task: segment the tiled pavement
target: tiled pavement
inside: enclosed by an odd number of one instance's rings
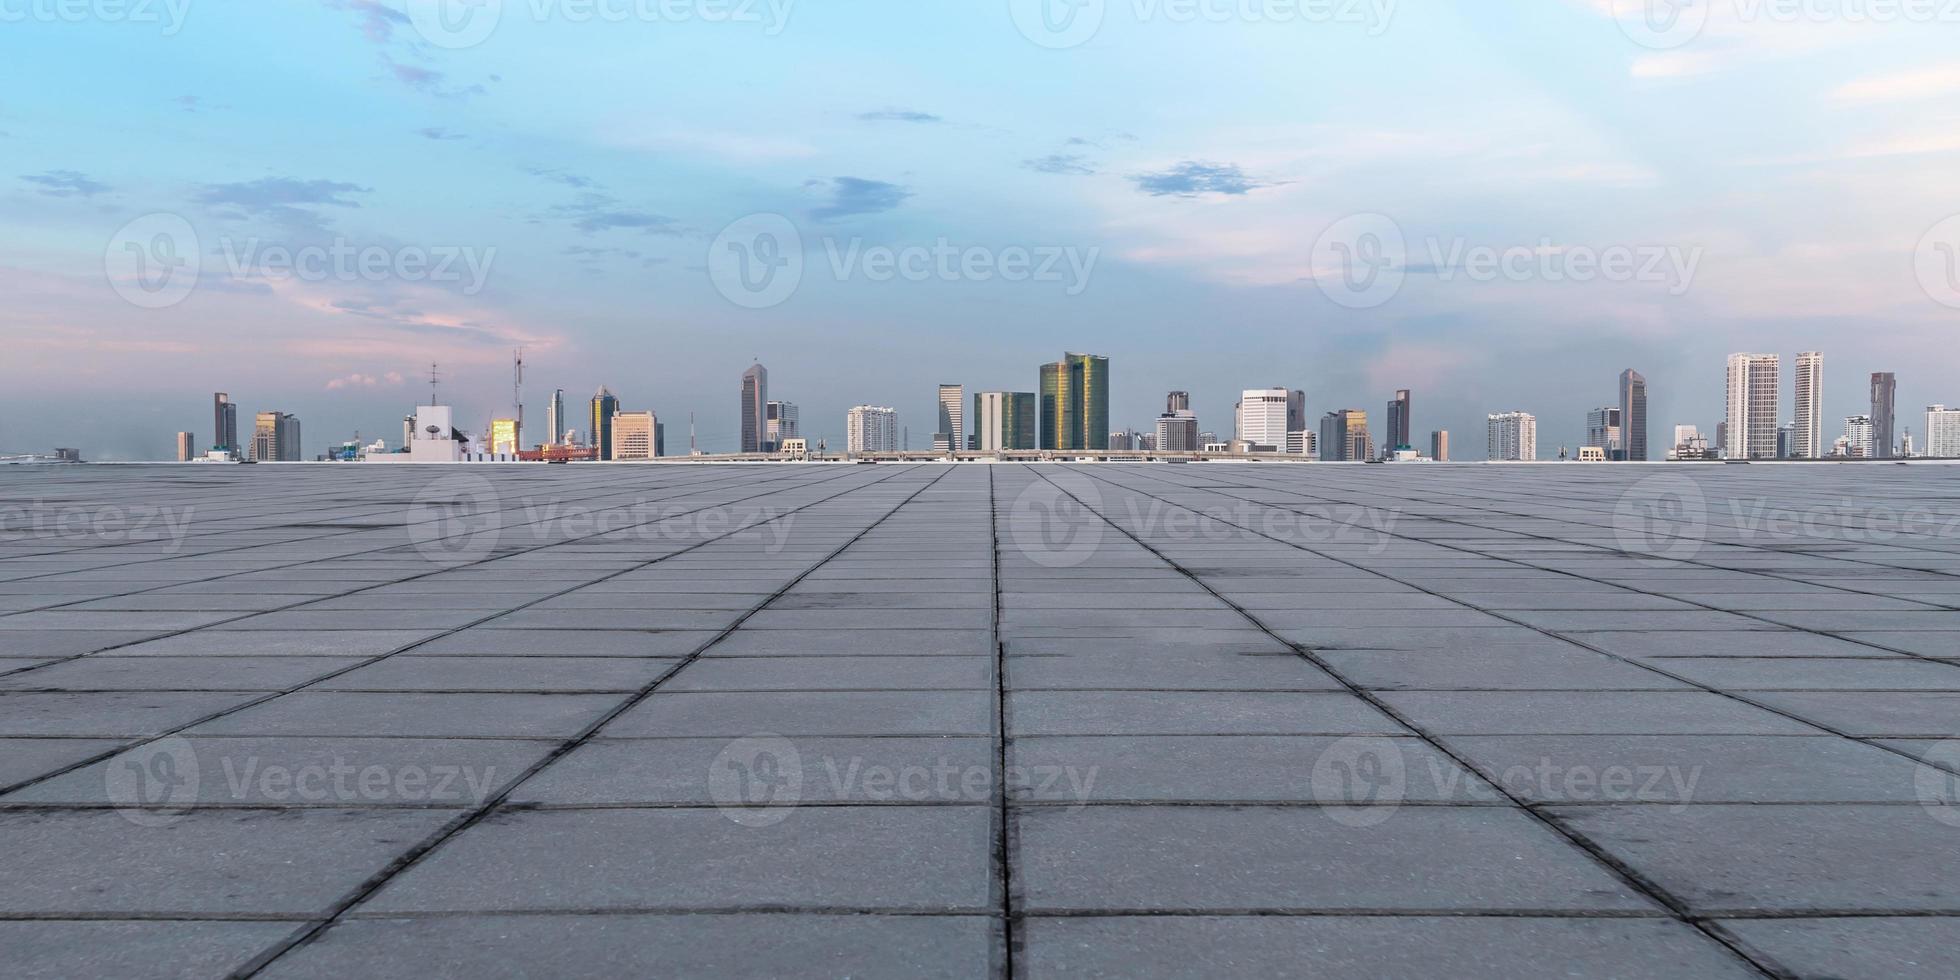
[[[1960,469],[1936,466],[939,466],[0,467],[0,976],[759,976],[1952,977],[1960,974],[1960,733]]]

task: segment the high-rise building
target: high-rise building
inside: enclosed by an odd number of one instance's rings
[[[587,435],[588,444],[596,450],[600,460],[610,460],[613,446],[612,433],[613,421],[619,410],[619,400],[603,384],[597,391],[591,402],[589,429]]]
[[[1005,450],[1037,450],[1037,395],[1032,392],[974,392],[969,448],[979,451],[994,452]]]
[[[1305,431],[1308,427],[1308,421],[1306,417],[1305,394],[1302,389],[1292,389],[1288,391],[1286,422],[1286,432]]]
[[[1871,406],[1873,453],[1874,458],[1893,458],[1896,434],[1895,427],[1896,378],[1892,372],[1876,372],[1871,375]]]
[[[1298,430],[1289,430],[1286,434],[1286,444],[1283,451],[1289,455],[1312,456],[1317,452],[1317,440],[1315,435],[1312,431],[1302,429]]]
[[[1109,366],[1108,357],[1068,352],[1059,362],[1041,365],[1040,373],[1041,449],[1062,451],[1107,449]]]
[[[1715,450],[1718,457],[1726,458],[1729,441],[1729,425],[1727,421],[1717,423],[1715,439]]]
[[[1318,443],[1320,459],[1324,461],[1341,461],[1360,462],[1369,460],[1373,454],[1373,445],[1368,429],[1366,412],[1358,409],[1344,409],[1327,412],[1321,417]]]
[[[491,453],[514,455],[521,450],[518,421],[513,418],[496,418],[491,421],[490,434]]]
[[[615,460],[648,460],[657,458],[659,451],[657,435],[658,423],[655,413],[648,411],[617,412],[612,419],[608,458]]]
[[[964,413],[964,387],[957,384],[941,384],[938,389],[938,428],[935,432],[935,450],[960,450],[966,448]]]
[[[1796,357],[1794,383],[1795,417],[1787,454],[1788,458],[1811,459],[1821,458],[1824,454],[1821,424],[1821,413],[1823,354],[1815,351],[1800,352]]]
[[[1236,423],[1237,438],[1246,444],[1246,452],[1284,452],[1289,421],[1291,392],[1282,386],[1263,389],[1248,389],[1243,391],[1238,407]]]
[[[744,453],[763,453],[766,439],[766,414],[768,378],[766,369],[758,363],[744,371],[741,378],[740,433],[740,451]]]
[[[1430,453],[1432,460],[1439,462],[1449,462],[1449,432],[1445,430],[1434,430],[1431,434]]]
[[[197,454],[192,433],[179,431],[176,435],[177,462],[188,462]]]
[[[1847,450],[1846,455],[1856,458],[1876,458],[1874,421],[1870,415],[1855,415],[1844,418],[1844,442]]]
[[[1780,356],[1773,354],[1736,353],[1728,358],[1727,409],[1727,436],[1723,451],[1726,459],[1775,459],[1778,421]]]
[[[1608,460],[1622,458],[1622,412],[1618,406],[1605,406],[1589,411],[1587,419],[1587,433],[1585,445],[1600,448]]]
[[[555,389],[547,405],[547,429],[545,445],[554,447],[566,436],[565,422],[564,389]]]
[[[1649,458],[1648,441],[1648,396],[1646,382],[1643,375],[1629,367],[1620,374],[1620,398],[1621,460],[1643,462]]]
[[[1414,448],[1411,433],[1411,392],[1407,389],[1396,390],[1395,397],[1387,404],[1386,429],[1384,435],[1384,456],[1390,456],[1397,450]]]
[[[251,458],[259,462],[282,461],[297,461],[301,460],[300,435],[300,424],[296,417],[283,412],[267,411],[256,414]]]
[[[772,400],[766,403],[765,410],[766,420],[763,452],[780,452],[787,439],[801,438],[799,408],[793,403]]]
[[[1487,458],[1493,461],[1534,461],[1536,457],[1536,421],[1533,415],[1519,411],[1487,415]]]
[[[242,459],[244,447],[238,441],[236,404],[231,402],[227,393],[219,392],[213,395],[214,417],[214,431],[213,449],[229,451]]]
[[[1133,444],[1133,433],[1129,430],[1120,430],[1108,433],[1108,450],[1116,452],[1128,452],[1139,448]]]
[[[899,449],[899,430],[896,411],[892,408],[861,405],[851,408],[847,414],[847,451],[852,453],[871,452],[891,452]]]
[[[1196,452],[1202,448],[1197,418],[1188,408],[1173,410],[1159,416],[1156,422],[1155,449],[1161,452]]]
[[[1776,458],[1780,460],[1793,458],[1797,437],[1797,427],[1795,422],[1779,426],[1777,434],[1777,441]]]
[[[1927,444],[1926,453],[1927,457],[1944,458],[1960,457],[1960,408],[1950,409],[1941,403],[1926,408],[1926,434]]]
[[[1167,414],[1174,414],[1180,411],[1190,411],[1190,394],[1185,391],[1172,391],[1167,394],[1165,410]]]

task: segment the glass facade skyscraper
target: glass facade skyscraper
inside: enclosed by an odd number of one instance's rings
[[[1039,394],[1041,416],[1040,449],[1061,451],[1108,449],[1108,358],[1089,354],[1067,353],[1062,360],[1041,366]]]
[[[591,417],[589,437],[589,444],[597,450],[598,458],[602,460],[612,460],[612,441],[613,419],[619,407],[618,399],[603,385],[598,390],[591,402]]]

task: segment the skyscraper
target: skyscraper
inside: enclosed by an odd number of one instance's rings
[[[1431,459],[1437,462],[1447,462],[1449,458],[1449,432],[1445,430],[1433,430],[1431,436]]]
[[[935,432],[934,449],[958,451],[966,448],[964,412],[964,390],[961,384],[941,384],[938,388],[938,428]]]
[[[213,449],[229,451],[242,457],[244,448],[238,443],[236,405],[230,401],[227,393],[219,392],[213,395],[214,413],[214,431]]]
[[[1288,431],[1295,431],[1290,428],[1292,392],[1282,386],[1273,388],[1244,390],[1239,404],[1236,422],[1238,439],[1244,442],[1247,452],[1285,452]]]
[[[1041,450],[1107,450],[1109,361],[1107,357],[1077,353],[1066,353],[1061,361],[1042,365],[1040,370]]]
[[[1167,412],[1159,416],[1156,422],[1155,449],[1164,452],[1194,452],[1202,449],[1197,417],[1186,407]]]
[[[1815,350],[1797,354],[1794,380],[1795,418],[1788,454],[1790,458],[1811,459],[1821,458],[1824,454],[1821,424],[1821,410],[1823,355]]]
[[[618,399],[602,384],[591,401],[590,428],[587,434],[588,444],[596,450],[600,460],[612,460],[613,441],[612,436],[613,420],[619,409]]]
[[[657,457],[659,448],[657,437],[658,422],[654,412],[648,411],[616,413],[612,421],[608,458],[616,460],[650,460]]]
[[[180,431],[176,434],[177,462],[189,462],[196,454],[193,433]]]
[[[1776,451],[1776,431],[1778,426],[1779,374],[1780,357],[1774,354],[1736,353],[1728,358],[1726,441],[1723,449],[1724,459],[1774,459]]]
[[[1024,450],[1037,450],[1037,395],[1032,392],[974,392],[969,448],[979,451]]]
[[[1319,458],[1324,461],[1366,461],[1371,457],[1373,447],[1367,425],[1366,412],[1355,408],[1327,412],[1321,417],[1318,442]]]
[[[1874,458],[1893,458],[1895,454],[1895,417],[1896,383],[1895,375],[1890,372],[1879,372],[1871,374],[1871,409],[1873,454]]]
[[[547,429],[545,445],[554,447],[565,436],[564,389],[555,389],[547,405]]]
[[[740,452],[753,453],[763,452],[766,439],[766,414],[768,378],[766,369],[758,363],[744,371],[741,378],[740,435]]]
[[[1926,409],[1926,436],[1927,440],[1926,455],[1935,458],[1947,458],[1960,457],[1960,408],[1949,408],[1943,404],[1933,404]]]
[[[1620,374],[1620,418],[1622,454],[1619,458],[1629,461],[1648,461],[1648,395],[1644,376],[1629,367]]]
[[[1487,415],[1487,459],[1494,461],[1536,461],[1536,419],[1529,413],[1514,411]]]
[[[301,457],[300,424],[296,417],[282,412],[269,411],[257,413],[250,458],[259,462],[270,462],[299,461]]]
[[[1386,455],[1400,449],[1414,449],[1411,434],[1411,421],[1412,403],[1410,390],[1402,389],[1396,391],[1394,399],[1388,403],[1383,447]]]
[[[800,425],[800,414],[797,404],[771,400],[765,406],[766,421],[764,445],[764,452],[780,452],[786,439],[801,438]]]
[[[516,418],[492,418],[490,430],[491,453],[514,455],[521,450],[519,422]]]
[[[892,408],[862,405],[851,408],[847,414],[847,451],[852,453],[869,452],[890,452],[899,449],[899,437],[896,411]]]
[[[1190,394],[1185,391],[1172,391],[1167,394],[1166,405],[1166,412],[1174,415],[1177,411],[1190,411]]]
[[[1588,413],[1586,441],[1583,445],[1597,447],[1603,450],[1607,459],[1621,459],[1623,434],[1621,409],[1614,405],[1593,409]]]

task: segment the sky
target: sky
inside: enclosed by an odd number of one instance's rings
[[[1457,458],[1481,457],[1485,414],[1519,409],[1538,415],[1541,458],[1583,441],[1586,411],[1617,401],[1617,373],[1632,366],[1649,379],[1653,444],[1664,447],[1677,423],[1714,430],[1729,352],[1782,353],[1786,419],[1794,354],[1824,351],[1826,440],[1866,407],[1869,372],[1897,372],[1901,424],[1920,430],[1927,403],[1960,403],[1960,166],[1960,4],[1936,0],[1595,0],[940,0],[0,0],[0,454],[74,445],[95,460],[168,458],[180,429],[210,443],[210,394],[302,419],[308,456],[351,437],[399,439],[401,415],[427,397],[431,362],[466,429],[511,412],[511,351],[524,348],[526,417],[541,425],[549,391],[562,387],[574,418],[599,384],[666,422],[669,450],[685,449],[690,412],[704,451],[736,448],[741,371],[763,362],[775,397],[799,404],[806,436],[840,446],[850,405],[896,406],[916,448],[930,445],[937,385],[1035,391],[1038,365],[1075,350],[1111,358],[1111,428],[1149,429],[1168,389],[1190,390],[1202,427],[1227,434],[1241,388],[1304,388],[1310,415],[1357,406],[1378,417],[1396,388],[1414,389],[1414,430],[1450,429]]]

